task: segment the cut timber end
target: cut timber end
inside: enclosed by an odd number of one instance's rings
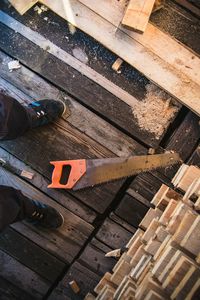
[[[69,282],[69,284],[74,293],[76,293],[76,294],[80,292],[80,289],[76,282],[77,281],[72,280],[74,281]]]
[[[118,71],[121,66],[123,62],[124,61],[120,58],[116,58],[118,59],[113,63],[112,68],[114,71],[118,72]]]
[[[122,25],[123,25],[128,28],[128,29],[133,30],[139,33],[144,33],[145,30],[149,20],[154,4],[155,0],[142,0],[144,1],[138,0],[130,0],[126,11],[124,17],[122,21]]]
[[[38,2],[38,0],[9,0],[9,1],[16,10],[22,15]]]

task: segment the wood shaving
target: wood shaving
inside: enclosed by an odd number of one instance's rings
[[[158,87],[151,83],[146,86],[146,90],[147,90],[145,99],[143,101],[139,101],[133,106],[132,110],[133,114],[137,121],[140,128],[154,134],[156,139],[159,139],[169,124],[173,119],[175,115],[180,108],[180,104],[176,103],[166,92],[162,90]]]
[[[18,60],[15,60],[8,62],[8,68],[10,71],[11,72],[13,70],[21,68],[21,65],[20,65]]]

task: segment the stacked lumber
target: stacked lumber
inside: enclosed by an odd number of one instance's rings
[[[151,202],[156,208],[150,208],[140,225],[138,229],[126,246],[127,251],[123,253],[111,273],[106,273],[94,290],[98,297],[94,296],[91,293],[86,296],[84,300],[93,299],[104,300],[108,299],[123,300],[134,299],[138,300],[173,299],[187,300],[191,299],[200,287],[200,217],[199,213],[200,209],[200,168],[193,166],[182,165],[172,181],[176,189],[176,191],[163,184]]]

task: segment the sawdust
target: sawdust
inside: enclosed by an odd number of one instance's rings
[[[167,93],[159,88],[153,84],[149,84],[146,86],[146,90],[147,90],[145,99],[142,102],[140,101],[134,105],[133,109],[133,113],[136,118],[140,128],[154,134],[156,139],[159,139],[180,107],[180,105],[173,100]]]

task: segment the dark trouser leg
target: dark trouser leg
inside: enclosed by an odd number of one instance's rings
[[[14,98],[7,96],[2,93],[0,93],[0,140],[6,140],[13,139],[21,135],[30,128],[29,123],[28,115],[25,108],[16,100]]]
[[[20,191],[10,187],[0,185],[0,232],[7,226],[15,222],[20,221],[24,219],[32,214],[34,210],[34,206],[31,200],[22,194]]]

